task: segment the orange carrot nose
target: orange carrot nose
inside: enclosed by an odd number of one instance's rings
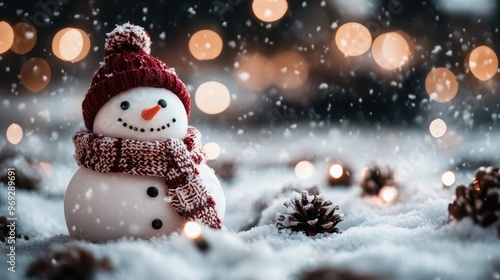
[[[160,105],[156,105],[150,108],[144,109],[141,114],[143,119],[148,121],[153,119],[156,114],[158,113],[161,108],[161,106]]]

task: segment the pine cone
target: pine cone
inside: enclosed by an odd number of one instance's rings
[[[448,205],[448,210],[451,217],[458,220],[468,216],[477,224],[486,227],[500,220],[500,168],[491,166],[486,168],[482,167],[477,170],[473,182],[469,186],[461,185],[456,188],[456,198],[453,203]]]
[[[363,170],[361,186],[362,190],[362,195],[378,195],[381,189],[385,186],[389,186],[398,187],[394,178],[394,172],[388,167],[382,170],[378,165],[374,165],[370,167]]]
[[[285,201],[284,203],[290,213],[277,213],[277,224],[279,229],[289,228],[293,231],[300,231],[304,232],[309,236],[314,236],[320,233],[338,233],[341,231],[335,226],[344,219],[343,218],[342,214],[335,214],[335,210],[339,209],[338,205],[333,205],[331,201],[325,200],[324,196],[316,195],[311,195],[305,190],[300,193],[294,192],[291,199]]]
[[[91,252],[85,249],[78,247],[73,247],[63,251],[56,251],[40,257],[32,262],[28,268],[26,274],[29,277],[35,277],[39,279],[64,280],[68,279],[81,280],[88,280],[92,279],[94,273],[99,270],[111,272],[113,269],[108,259],[103,259],[97,260]]]

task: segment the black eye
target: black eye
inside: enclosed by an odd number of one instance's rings
[[[162,108],[166,108],[167,107],[167,103],[164,99],[160,99],[158,102],[158,106],[159,104]]]
[[[122,110],[126,110],[130,107],[130,103],[127,101],[123,101],[120,105],[120,106]]]

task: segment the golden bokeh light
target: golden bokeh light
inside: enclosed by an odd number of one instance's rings
[[[22,65],[20,73],[20,79],[25,88],[32,92],[38,92],[42,90],[47,86],[50,81],[51,77],[51,70],[49,65],[44,59],[35,57],[28,60]]]
[[[90,50],[90,38],[83,30],[75,28],[65,28],[57,32],[52,41],[52,50],[55,56],[65,61],[77,62],[85,58]]]
[[[13,26],[14,36],[14,40],[11,49],[14,53],[22,55],[27,53],[32,50],[36,43],[37,37],[37,33],[35,27],[25,22],[19,22]]]
[[[222,112],[228,108],[230,104],[230,95],[229,91],[225,85],[221,83],[213,81],[209,81],[204,83],[200,85],[196,91],[195,96],[195,102],[198,108],[203,112],[207,114],[218,114]]]
[[[309,179],[313,175],[315,171],[315,167],[314,166],[311,162],[307,161],[301,161],[296,164],[295,169],[296,176],[300,179],[304,180]]]
[[[12,27],[8,23],[4,21],[0,21],[0,54],[4,53],[10,49],[14,41],[14,32]]]
[[[195,239],[201,236],[201,229],[200,225],[196,222],[192,221],[188,221],[185,225],[183,230],[186,236],[190,239]]]
[[[387,203],[389,203],[393,202],[396,198],[398,194],[398,189],[392,186],[383,186],[380,190],[379,194],[379,198],[383,201]]]
[[[343,167],[339,164],[334,164],[330,167],[329,171],[330,175],[334,178],[337,179],[341,177],[342,177],[344,170],[343,172]]]
[[[207,156],[207,160],[212,160],[216,159],[220,156],[221,152],[221,149],[220,145],[214,142],[208,142],[203,147],[205,151]]]
[[[276,54],[273,58],[271,62],[273,66],[274,70],[274,84],[279,87],[283,89],[294,89],[300,87],[307,80],[309,73],[309,66],[306,59],[299,53],[294,51],[287,51]]]
[[[396,68],[402,67],[404,65],[409,62],[411,54],[409,45],[407,41],[403,36],[396,32],[389,32],[384,38],[382,53],[387,62]]]
[[[23,136],[23,130],[21,126],[15,123],[13,123],[7,128],[6,133],[6,137],[9,143],[16,145],[22,140]]]
[[[223,42],[220,36],[215,32],[211,30],[200,30],[192,35],[189,41],[189,49],[191,53],[196,59],[201,60],[210,60],[214,59],[218,57],[222,51],[223,46]]]
[[[340,51],[346,56],[358,56],[363,54],[367,52],[370,48],[372,43],[372,39],[371,35],[369,31],[366,27],[359,23],[354,22],[350,22],[342,25],[337,31],[335,37],[335,42]]]
[[[382,34],[377,37],[374,41],[372,47],[372,54],[375,61],[379,66],[385,69],[390,70],[402,67],[410,61],[412,56],[412,52],[411,47],[413,44],[409,40],[407,34],[401,31],[396,32],[391,32]]]
[[[429,126],[429,131],[434,138],[439,138],[445,135],[445,134],[447,130],[447,126],[443,119],[437,118],[432,121]]]
[[[253,91],[263,91],[271,85],[273,78],[274,73],[272,65],[269,61],[269,59],[263,55],[258,53],[253,53],[251,54],[244,54],[238,57],[236,61],[235,66],[233,73],[235,79],[240,85],[248,90]]]
[[[456,95],[459,87],[458,82],[455,75],[449,70],[443,67],[439,67],[432,70],[427,76],[425,82],[426,93],[427,92],[431,99],[441,103],[447,102],[453,99]]]
[[[485,81],[490,79],[497,73],[498,69],[498,58],[494,51],[490,48],[486,46],[479,46],[473,50],[470,54],[468,58],[468,65],[470,70],[475,77],[481,81]]]
[[[43,162],[43,161],[38,164],[39,168],[43,170],[47,175],[48,177],[52,177],[54,173],[54,168],[52,164],[47,162]]]
[[[455,182],[456,178],[454,173],[451,171],[447,171],[443,173],[441,179],[444,186],[448,187],[452,186]]]
[[[260,20],[264,22],[274,22],[282,18],[286,13],[288,9],[288,4],[286,0],[254,0],[252,4],[252,9],[256,17]]]

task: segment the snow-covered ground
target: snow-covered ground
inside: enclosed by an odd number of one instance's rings
[[[448,223],[447,205],[453,200],[454,186],[448,189],[441,188],[441,174],[465,159],[499,162],[499,149],[495,144],[500,134],[471,133],[467,135],[453,134],[445,139],[435,140],[424,131],[399,130],[367,128],[328,128],[315,125],[298,123],[269,127],[270,134],[251,130],[223,130],[210,127],[199,127],[204,136],[204,142],[215,141],[223,147],[223,153],[218,160],[234,160],[237,165],[236,175],[231,182],[224,182],[227,204],[224,230],[218,231],[204,228],[204,236],[211,249],[203,254],[182,234],[147,240],[135,240],[125,239],[103,244],[94,244],[69,238],[63,214],[63,196],[66,185],[76,168],[76,164],[64,159],[56,159],[53,163],[53,176],[44,178],[40,192],[17,191],[18,232],[29,235],[30,240],[17,240],[16,273],[8,272],[6,262],[7,246],[1,246],[0,279],[25,279],[24,271],[35,258],[46,255],[53,250],[78,246],[88,249],[98,258],[108,258],[114,268],[113,272],[98,272],[95,279],[297,279],[302,273],[321,267],[327,267],[385,279],[500,279],[500,240],[496,228],[480,228],[467,219],[457,223]],[[340,206],[345,219],[338,225],[343,233],[321,236],[309,237],[303,234],[278,231],[273,222],[276,213],[284,211],[283,200],[291,195],[282,188],[291,184],[302,189],[316,184],[322,195]],[[333,160],[339,160],[352,167],[358,183],[362,168],[373,163],[386,164],[395,169],[401,190],[398,200],[393,203],[383,203],[376,198],[360,197],[361,189],[356,182],[352,187],[328,187],[326,179],[328,164]],[[311,161],[316,167],[315,174],[308,180],[299,180],[294,172],[294,163],[305,159]],[[57,154],[68,152],[63,158],[71,158],[72,144],[60,135],[60,147],[54,147]],[[457,172],[457,183],[469,184],[473,175],[473,169]],[[6,215],[7,190],[0,191],[1,215]]]

